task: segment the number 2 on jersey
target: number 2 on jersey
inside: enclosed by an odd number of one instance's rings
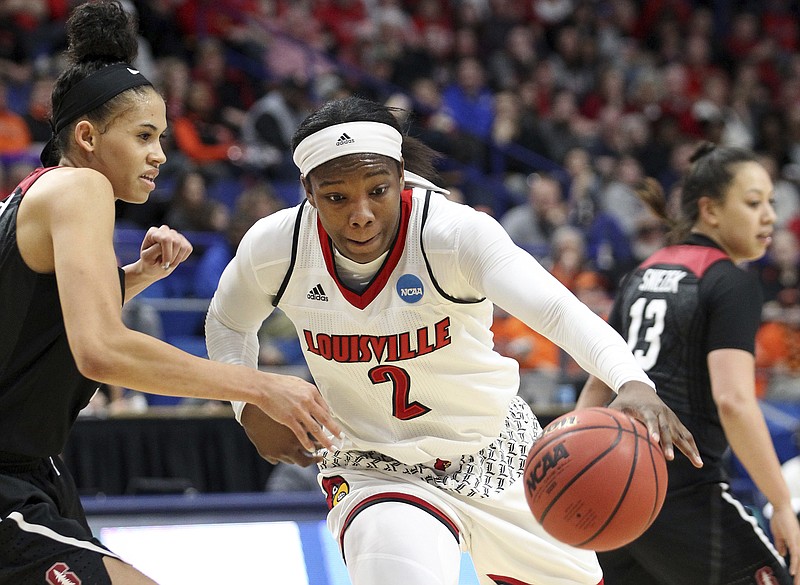
[[[381,383],[388,382],[392,383],[392,398],[393,416],[401,420],[409,420],[423,415],[430,411],[430,408],[416,401],[409,402],[409,397],[411,385],[411,380],[407,371],[399,367],[391,365],[381,365],[373,368],[369,371],[369,376],[372,383],[376,385]]]
[[[636,300],[631,306],[629,313],[631,320],[628,330],[628,345],[640,366],[646,371],[655,366],[661,347],[661,335],[664,330],[667,303],[665,299],[648,299],[643,297]],[[642,325],[645,320],[652,323],[642,329]]]

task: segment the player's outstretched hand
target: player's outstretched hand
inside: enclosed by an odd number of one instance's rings
[[[683,425],[673,411],[662,401],[651,387],[641,382],[632,381],[624,384],[620,389],[617,397],[609,403],[609,407],[623,411],[644,423],[650,435],[659,441],[666,459],[670,460],[674,459],[674,449],[673,445],[678,447],[689,459],[695,467],[702,467],[703,463],[693,437],[689,430]]]
[[[263,391],[254,404],[273,419],[289,428],[306,451],[313,452],[322,447],[333,449],[342,431],[338,423],[334,420],[326,403],[316,387],[300,377],[260,372],[259,376],[263,379]]]
[[[781,507],[774,507],[770,520],[770,526],[775,546],[780,554],[784,556],[789,555],[789,570],[794,579],[794,585],[800,585],[800,527],[797,516],[791,504],[791,502]]]
[[[140,262],[144,273],[156,279],[162,278],[173,271],[178,265],[188,258],[193,249],[188,239],[175,230],[166,225],[149,228],[143,240],[140,250]]]

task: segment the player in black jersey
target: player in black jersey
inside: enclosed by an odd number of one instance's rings
[[[119,3],[104,0],[79,4],[68,21],[70,65],[58,79],[52,95],[54,135],[41,156],[44,167],[33,172],[9,195],[0,200],[0,516],[0,585],[152,583],[149,579],[116,557],[91,536],[73,481],[58,458],[79,411],[87,404],[101,381],[153,393],[224,400],[245,400],[290,427],[307,450],[319,444],[333,446],[321,424],[335,434],[340,431],[315,387],[299,378],[269,374],[239,365],[224,364],[194,357],[154,338],[125,328],[121,318],[122,303],[173,271],[192,251],[188,240],[166,226],[150,229],[144,237],[139,261],[118,269],[113,243],[115,200],[142,204],[154,188],[159,166],[166,160],[159,140],[166,129],[165,101],[130,63],[136,53],[136,27]]]
[[[646,180],[638,194],[670,226],[674,244],[655,253],[624,279],[609,320],[626,339],[641,365],[652,378],[661,397],[693,433],[705,465],[699,470],[680,457],[668,462],[669,480],[667,497],[659,517],[644,535],[623,549],[599,554],[607,585],[727,585],[800,584],[800,529],[755,392],[754,345],[762,307],[761,290],[756,278],[736,266],[763,256],[771,240],[775,218],[772,201],[773,184],[753,153],[742,149],[704,144],[692,155],[692,165],[682,185],[680,218],[670,217],[661,187],[651,179]],[[723,457],[729,445],[774,509],[770,524],[774,545],[743,506],[729,493]],[[579,398],[577,407],[605,404],[611,397],[610,390],[596,378],[590,378]],[[788,568],[783,556],[789,555]]]

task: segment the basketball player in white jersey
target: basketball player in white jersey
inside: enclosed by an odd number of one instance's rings
[[[207,318],[207,340],[211,359],[257,366],[257,330],[274,305],[280,307],[294,323],[315,382],[343,431],[340,448],[307,455],[272,440],[267,419],[249,405],[233,404],[238,417],[261,453],[269,458],[320,464],[320,483],[329,504],[328,526],[339,545],[354,585],[454,585],[458,581],[461,551],[469,551],[482,585],[602,584],[602,573],[594,553],[558,543],[539,527],[526,505],[521,477],[529,448],[542,430],[527,404],[516,396],[519,382],[517,362],[494,352],[490,330],[493,301],[563,347],[586,369],[620,393],[613,407],[633,413],[660,437],[666,456],[673,458],[673,442],[697,465],[702,465],[691,436],[657,397],[651,381],[636,363],[623,339],[511,240],[494,218],[447,200],[444,191],[422,177],[433,172],[431,150],[403,134],[391,110],[357,97],[328,103],[304,120],[292,143],[307,198],[302,204],[262,219],[248,232],[220,281]]]

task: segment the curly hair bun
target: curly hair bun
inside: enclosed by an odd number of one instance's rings
[[[138,49],[137,35],[138,25],[136,17],[126,12],[118,0],[96,0],[83,3],[76,7],[67,22],[67,33],[69,42],[67,57],[72,64],[91,62],[116,63],[121,62],[130,63],[135,59]]]

